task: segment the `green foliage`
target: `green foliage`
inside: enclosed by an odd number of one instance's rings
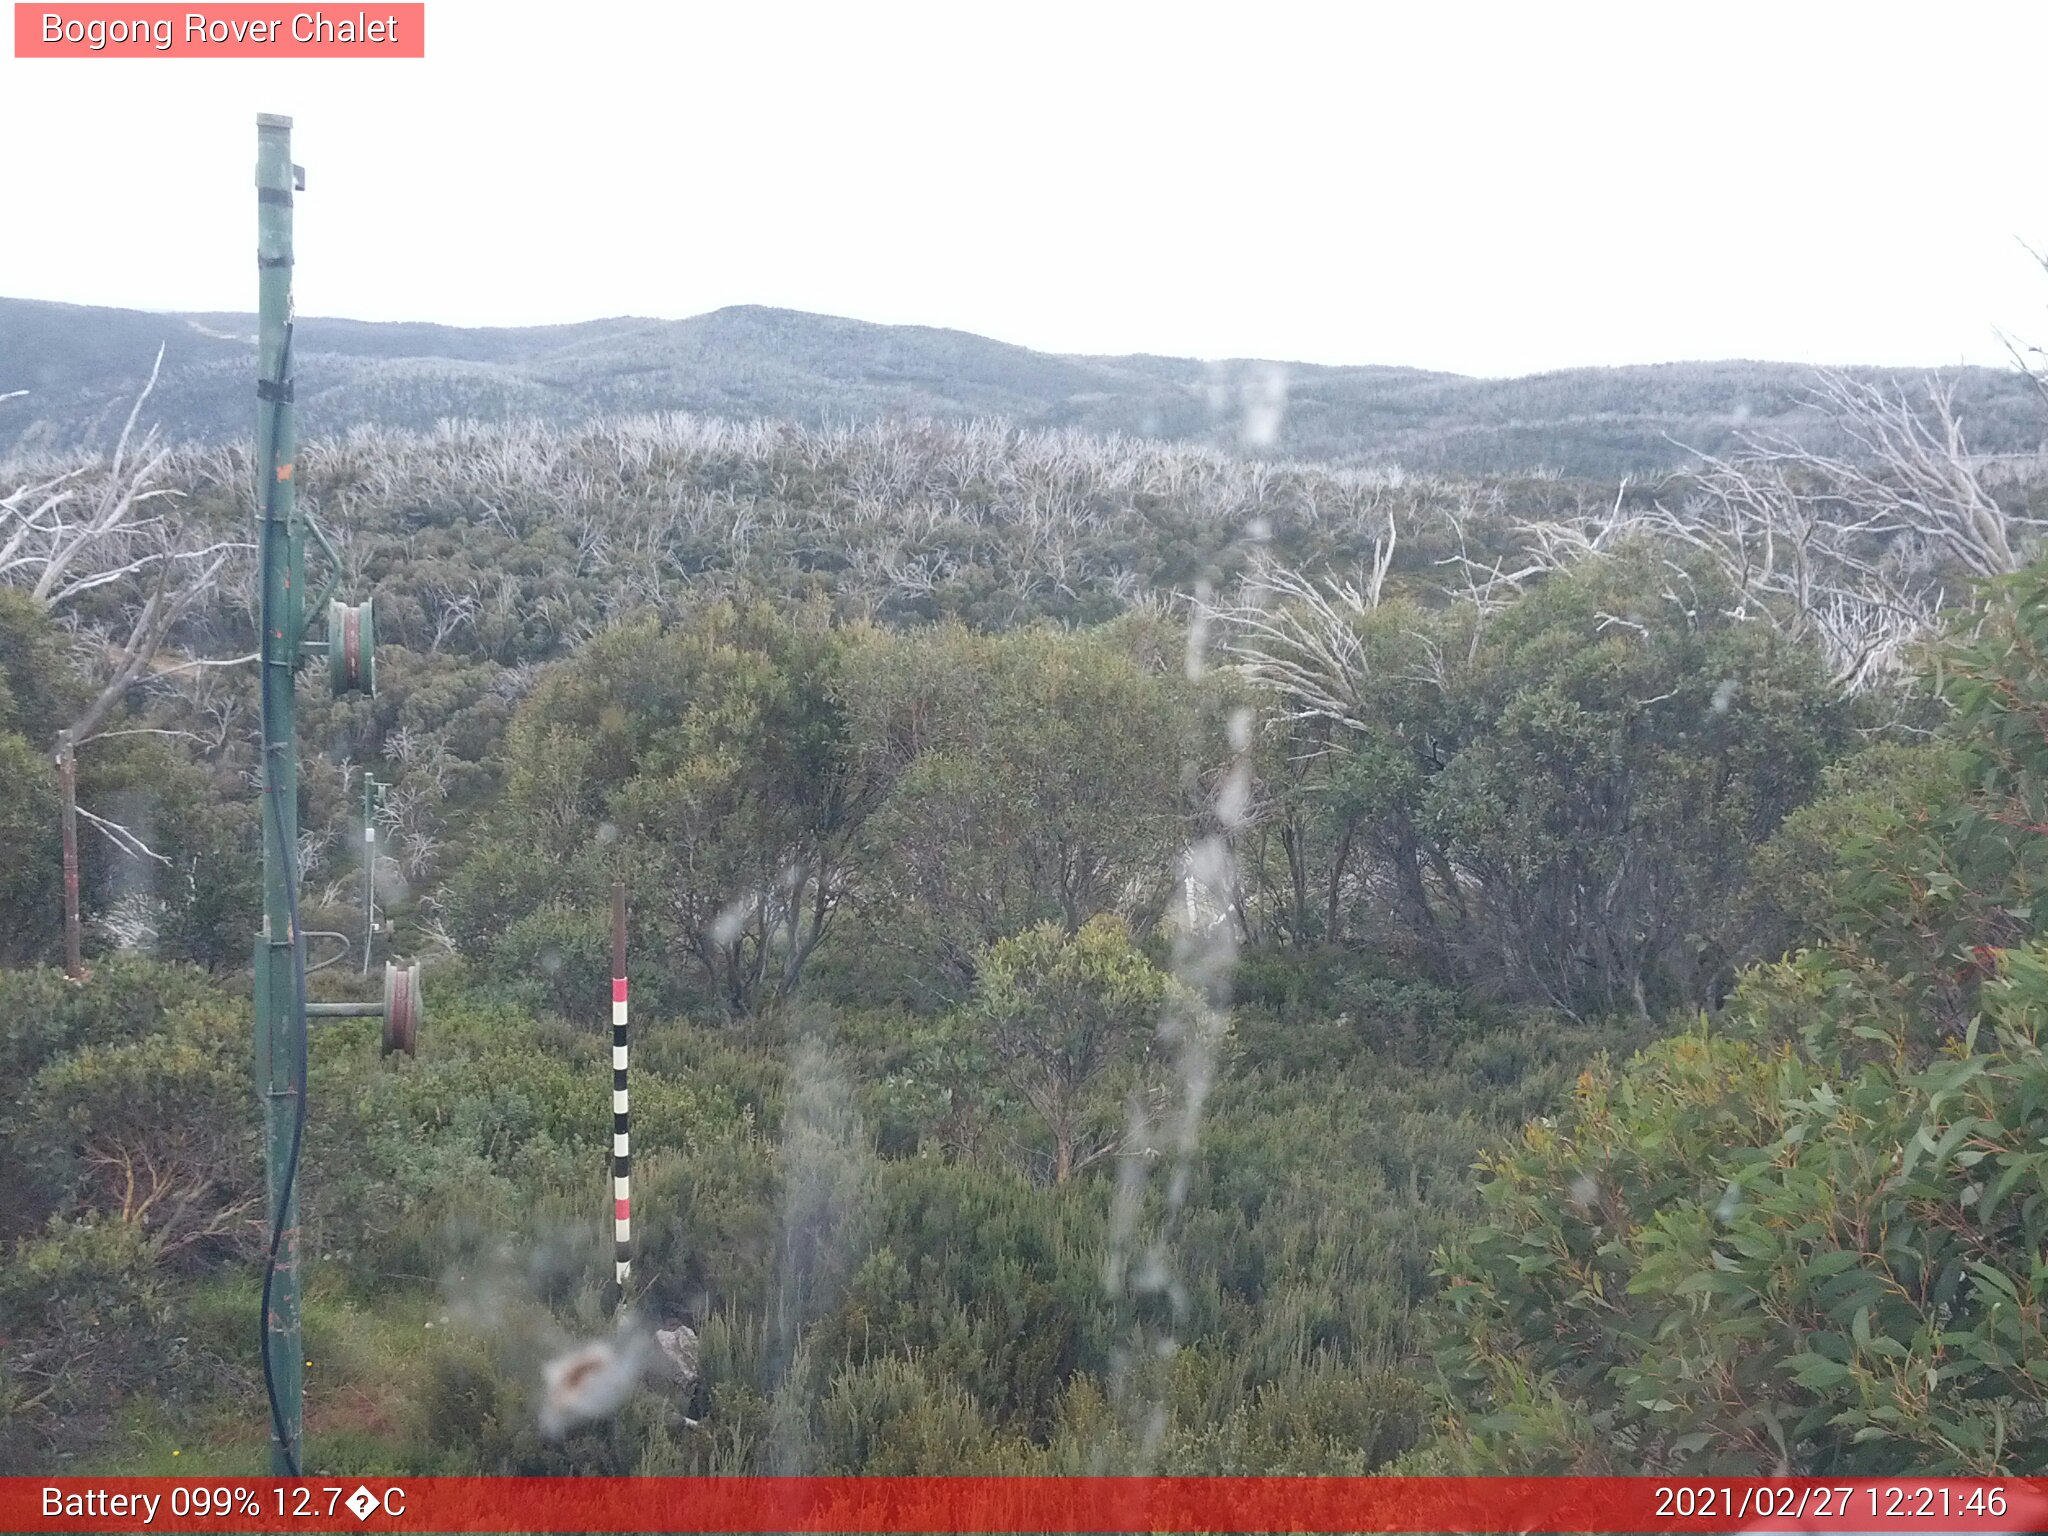
[[[1296,946],[1352,942],[1362,933],[1436,975],[1579,1013],[1717,1002],[1743,962],[1771,952],[1786,930],[1750,886],[1750,853],[1817,789],[1824,766],[1848,744],[1849,709],[1831,693],[1814,659],[1761,625],[1732,618],[1732,599],[1706,571],[1675,571],[1638,549],[1555,573],[1504,610],[1483,618],[1472,605],[1427,610],[1397,599],[1345,617],[1344,661],[1341,702],[1298,714],[1272,745],[1265,772],[1278,804],[1251,848],[1267,927]]]
[[[1427,1412],[1426,1394],[1412,1379],[1387,1369],[1356,1373],[1322,1364],[1301,1373],[1300,1380],[1266,1385],[1255,1394],[1247,1418],[1244,1465],[1266,1476],[1293,1473],[1330,1475],[1343,1467],[1357,1476],[1381,1469],[1420,1439]]]
[[[249,1024],[242,1009],[215,1001],[172,1013],[161,1029],[130,1041],[84,1044],[44,1066],[26,1086],[24,1123],[11,1141],[23,1168],[58,1179],[49,1204],[66,1217],[84,1213],[139,1228],[158,1257],[183,1256],[189,1261],[254,1252],[261,1218],[261,1179],[247,1085]]]
[[[964,993],[985,946],[1043,920],[1074,930],[1098,912],[1115,911],[1141,929],[1155,920],[1190,822],[1178,768],[1196,723],[1188,690],[1164,670],[1141,631],[1075,636],[1044,630],[984,638],[953,627],[902,637],[754,608],[711,607],[666,630],[632,627],[601,636],[544,683],[521,711],[508,742],[506,784],[446,896],[457,941],[486,951],[493,971],[560,1007],[582,994],[601,952],[605,885],[619,871],[634,885],[635,952],[665,956],[655,997],[743,1014],[792,997],[821,945],[832,995],[946,1001]]]
[[[21,1474],[43,1464],[51,1446],[105,1433],[105,1412],[113,1396],[162,1384],[176,1393],[185,1352],[175,1324],[174,1292],[140,1227],[132,1223],[53,1220],[43,1233],[16,1241],[0,1270],[0,1319],[6,1320],[9,1337],[0,1364],[0,1469]]]
[[[0,962],[19,966],[47,958],[60,947],[62,888],[58,773],[50,754],[35,749],[22,735],[0,731],[0,780],[10,787],[0,806]]]
[[[511,918],[489,946],[491,971],[513,983],[542,1006],[565,1018],[590,1017],[596,1012],[592,1001],[610,996],[611,959],[609,906],[592,896],[579,909],[560,901],[548,901]]]
[[[1871,769],[1805,814],[1804,845],[1827,839],[1840,853],[1815,894],[1831,909],[1821,913],[1822,930],[1872,956],[1915,990],[1927,1030],[1952,1036],[1967,1026],[1980,985],[1995,971],[1995,952],[2042,930],[2035,903],[2048,877],[2048,746],[2039,725],[2048,696],[2048,608],[2043,608],[2043,572],[2038,566],[1993,587],[1959,639],[1936,655],[1933,688],[1952,713],[1938,741],[1877,756]]]
[[[2027,1016],[2048,1004],[2039,954],[2022,951],[1986,1025],[1991,1052],[1944,1056],[1914,1072],[1889,1059],[1854,1066],[1748,1040],[1699,1033],[1654,1049],[1622,1071],[1603,1066],[1587,1075],[1562,1125],[1532,1125],[1520,1147],[1488,1164],[1488,1217],[1447,1260],[1459,1337],[1445,1360],[1473,1412],[1474,1448],[1484,1466],[1541,1470],[1770,1472],[1882,1476],[1902,1465],[1965,1476],[2039,1464],[2048,1380],[2029,1366],[2048,1341],[2048,1272],[2038,1268],[2048,1217],[2040,1170],[2048,1071]],[[1844,1007],[1839,978],[1829,989],[1838,1026],[1880,1031],[1877,1015]]]
[[[136,1044],[158,1033],[168,1019],[218,999],[213,987],[197,971],[126,957],[113,957],[96,965],[85,983],[72,983],[55,969],[0,970],[0,1060],[8,1064],[8,1086],[0,1089],[0,1164],[27,1171],[32,1158],[24,1132],[46,1108],[32,1089],[42,1072],[84,1049],[101,1053]],[[51,1210],[47,1188],[26,1177],[0,1181],[0,1242],[41,1223]]]
[[[636,1269],[642,1315],[701,1328],[706,1378],[694,1405],[647,1385],[620,1416],[549,1442],[537,1422],[538,1364],[569,1341],[606,1331],[601,1288],[609,1270],[609,1057],[602,1038],[479,991],[446,969],[428,980],[434,1008],[416,1060],[378,1063],[372,1020],[333,1024],[314,1034],[313,1117],[303,1175],[310,1429],[321,1465],[354,1471],[1108,1470],[1371,1470],[1415,1440],[1422,1418],[1407,1350],[1433,1249],[1460,1221],[1469,1197],[1460,1171],[1508,1118],[1548,1101],[1589,1037],[1437,1018],[1426,986],[1405,1002],[1451,1056],[1377,1044],[1378,1026],[1339,1049],[1231,1052],[1218,1082],[1175,1256],[1190,1295],[1175,1369],[1156,1385],[1112,1387],[1126,1316],[1102,1285],[1111,1180],[1079,1174],[1056,1188],[1017,1175],[1014,1099],[909,1089],[973,1046],[969,1010],[940,1018],[822,1013],[714,1030],[640,1011],[634,1066]],[[160,1159],[209,1126],[226,1138],[252,1134],[241,1004],[221,1008],[198,971],[109,960],[82,989],[35,971],[0,976],[9,1018],[47,1019],[15,1044],[46,1062],[26,1107],[36,1147],[58,1146],[81,1117],[93,1132],[147,1128]],[[246,1340],[255,1265],[199,1242],[167,1253],[142,1223],[116,1223],[99,1183],[57,1186],[100,1220],[64,1232],[132,1232],[132,1255],[97,1279],[124,1288],[62,1327],[41,1321],[44,1291],[8,1290],[6,1380],[21,1404],[48,1385],[38,1373],[110,1333],[108,1317],[160,1318],[139,1359],[175,1344],[191,1396],[163,1399],[204,1429],[139,1441],[95,1409],[65,1418],[48,1397],[8,1426],[31,1463],[63,1447],[156,1466],[173,1443],[218,1465],[260,1466],[259,1390]],[[1167,985],[1111,919],[1067,937],[1056,928],[1022,936],[987,973],[993,994],[1046,1009],[1131,1004],[1118,1038],[1142,1053]],[[1279,956],[1258,962],[1282,1011],[1259,1015],[1263,1041],[1323,1015],[1322,995],[1375,1000],[1393,985],[1326,958],[1297,986]],[[1170,1428],[1150,1462],[1128,1423],[1156,1389]],[[90,1377],[108,1409],[157,1395],[153,1377]],[[30,1279],[55,1261],[30,1232],[0,1269]],[[876,1104],[897,1120],[886,1147]]]
[[[957,998],[967,988],[985,947],[1041,922],[1055,922],[1071,934],[1097,913],[1114,913],[1142,933],[1155,921],[1167,893],[1171,864],[1193,825],[1180,779],[1183,756],[1198,750],[1194,692],[1147,651],[1149,637],[1129,629],[1072,634],[1041,628],[988,637],[949,625],[927,632],[869,637],[841,687],[862,777],[887,791],[861,838],[862,867],[874,896],[859,912],[861,945],[890,963],[887,977],[856,971],[862,995],[874,996],[876,985],[925,1004]],[[1220,756],[1220,732],[1208,752]]]
[[[133,806],[145,813],[154,846],[169,866],[147,880],[154,897],[151,950],[161,960],[189,962],[219,973],[248,966],[253,934],[261,927],[261,876],[259,819],[256,805],[246,799],[222,802],[198,767],[160,751],[155,762],[135,771],[125,789],[111,798],[116,811]]]
[[[1475,700],[1484,726],[1433,782],[1427,819],[1439,830],[1454,866],[1477,872],[1496,911],[1479,928],[1499,933],[1539,996],[1611,1009],[1649,993],[1698,1000],[1712,997],[1737,961],[1756,952],[1752,913],[1742,901],[1747,852],[1814,791],[1823,764],[1846,743],[1846,719],[1809,658],[1778,642],[1767,628],[1722,618],[1726,595],[1698,576],[1666,595],[1646,561],[1618,560],[1590,565],[1545,585],[1483,633]]]
[[[1168,1001],[1169,980],[1133,948],[1127,928],[1113,917],[1094,916],[1070,936],[1050,923],[994,945],[982,961],[971,1020],[999,1075],[1031,1108],[1051,1142],[1050,1178],[1059,1184],[1121,1147],[1125,1099],[1145,1090],[1139,1073],[1151,1054]]]
[[[1889,923],[1908,892],[1898,861],[1918,829],[1956,812],[1967,781],[1966,759],[1952,740],[1905,743],[1882,742],[1831,767],[1823,777],[1824,794],[1790,815],[1759,855],[1759,883],[1802,933],[1846,932],[1844,924]],[[1922,939],[1901,959],[1900,970],[1929,971],[1936,956]],[[1894,928],[1888,942],[1906,942],[1909,934]]]
[[[1440,983],[1381,973],[1351,952],[1333,946],[1315,949],[1255,951],[1242,957],[1232,979],[1238,1019],[1233,1045],[1241,1060],[1289,1075],[1362,1065],[1372,1057],[1395,1056],[1421,1063],[1443,1061],[1461,1037],[1497,1037],[1504,1022],[1499,1012],[1485,1012],[1455,990]]]
[[[738,1014],[790,995],[844,896],[846,847],[867,806],[846,759],[844,732],[830,690],[845,640],[813,617],[786,619],[767,609],[713,605],[666,631],[632,627],[601,636],[538,690],[519,717],[507,748],[507,787],[481,832],[482,845],[449,894],[455,929],[462,942],[489,947],[501,973],[528,976],[536,959],[557,962],[548,988],[571,988],[583,980],[593,932],[601,936],[609,877],[627,873],[642,896],[633,911],[649,950],[674,957],[678,968],[661,975],[670,996],[707,1000]],[[574,913],[589,913],[589,927],[577,935]]]
[[[72,711],[85,701],[83,684],[65,651],[62,636],[45,607],[22,591],[0,588],[0,733],[18,735],[39,746],[51,742]]]
[[[1438,1251],[1468,1254],[1467,1321],[1491,1342],[1455,1367],[1469,1392],[1554,1407],[1562,1461],[1603,1413],[1612,1458],[1663,1443],[1600,1392],[1682,1400],[1665,1374],[1721,1345],[1653,1309],[1724,1251],[1762,1295],[1802,1296],[1793,1272],[1685,1224],[1743,1171],[1757,1235],[1794,1220],[1803,1154],[1723,1166],[1787,1133],[1781,1090],[1828,1085],[1836,1115],[1805,1135],[1949,1136],[1961,1092],[1979,1122],[1899,1205],[1853,1156],[1814,1173],[1904,1230],[2034,1133],[2023,1088],[1928,1086],[1953,1029],[1924,1029],[1912,978],[1848,950],[1751,978],[1709,1062],[1637,1092],[1612,1068],[1610,1171],[1662,1226],[1623,1246],[1530,1225],[1547,1162],[1495,1173],[1478,1236],[1472,1159],[1513,1124],[1558,1110],[1589,1056],[1640,1044],[1647,1010],[1722,997],[1740,964],[1843,905],[1832,855],[1881,820],[1875,800],[1784,819],[1814,788],[1852,723],[1805,654],[1728,617],[1726,595],[1631,555],[1549,579],[1483,621],[1436,593],[1457,488],[973,428],[829,432],[677,423],[573,436],[455,429],[434,444],[308,449],[307,481],[349,506],[391,635],[376,699],[304,700],[305,926],[354,928],[361,770],[389,783],[379,884],[400,956],[447,938],[417,1059],[377,1060],[373,1020],[318,1029],[302,1189],[312,1443],[336,1471],[1366,1472],[1494,1444],[1427,1448],[1419,1332]],[[0,1182],[0,1401],[14,1445],[160,1469],[165,1417],[141,1424],[149,1382],[81,1364],[94,1328],[158,1326],[191,1390],[163,1400],[215,1465],[260,1465],[246,1208],[256,1190],[243,985],[107,953],[80,988],[42,972],[0,972],[0,1159],[26,1176]],[[237,676],[202,673],[220,749],[145,734],[94,744],[88,797],[146,832],[170,867],[87,858],[95,930],[226,972],[247,964],[256,854]],[[1239,706],[1273,710],[1152,592],[1231,583],[1260,543],[1340,569],[1370,551],[1390,496],[1404,524],[1387,602],[1353,617],[1349,716],[1256,732],[1249,785],[1221,783]],[[692,1399],[645,1382],[618,1415],[549,1440],[538,1426],[541,1363],[610,1329],[609,882],[632,890],[635,1317],[700,1328],[704,1377]],[[1171,1029],[1192,1001],[1161,968],[1185,851],[1222,829],[1237,860],[1230,912],[1244,950],[1210,1082],[1173,1081]],[[39,741],[14,704],[0,731],[31,793],[0,815],[0,896],[29,916],[49,887]],[[1134,1113],[1205,1091],[1205,1121],[1170,1181],[1113,1166]],[[1949,1236],[1928,1261],[1996,1264],[2021,1290],[1983,1338],[2028,1360],[2032,1274],[1995,1243]],[[1612,1307],[1527,1291],[1530,1244],[1581,1243]],[[1574,487],[1532,482],[1465,524],[1476,542],[1574,500]],[[1523,1354],[1565,1336],[1582,1346],[1555,1370],[1610,1368],[1576,1399],[1552,1398]],[[1776,1384],[1806,1314],[1791,1310],[1732,1365]],[[41,1314],[65,1276],[102,1259],[109,1290],[75,1318]],[[26,646],[10,699],[60,695],[63,655]],[[1908,809],[1954,741],[1902,776],[1838,774]],[[2030,875],[2000,873],[1993,816],[1978,879],[2008,920]],[[1996,1420],[1946,1411],[1915,1447],[1959,1446]],[[139,726],[201,718],[167,689],[136,705]],[[193,646],[238,645],[242,615],[196,616]],[[1978,1357],[1931,1312],[1936,1369]],[[1873,1313],[1872,1333],[1920,1350],[1912,1318]],[[1968,1386],[2021,1399],[2007,1366],[1987,1361]],[[1176,1347],[1133,1360],[1134,1317]],[[56,1366],[85,1374],[77,1393],[42,1396]],[[1751,850],[1782,833],[1757,891]],[[1661,1333],[1601,1334],[1620,1312]],[[1993,1206],[2024,1212],[2024,1175]]]
[[[1775,855],[1802,902],[1828,902],[1829,945],[1749,974],[1722,1020],[1583,1078],[1568,1112],[1487,1163],[1487,1221],[1445,1252],[1450,1318],[1443,1366],[1470,1415],[1466,1454],[1481,1467],[1880,1474],[1902,1466],[1980,1475],[2037,1466],[2047,1453],[2048,1183],[2044,1183],[2048,959],[2032,909],[2044,848],[2038,701],[2048,696],[2048,568],[2037,567],[1992,593],[1980,624],[1942,659],[1937,684],[1955,712],[1934,747],[1883,756],[1786,829]]]
[[[48,614],[24,593],[0,588],[0,780],[10,787],[0,806],[0,964],[20,965],[47,958],[60,936],[61,889],[57,773],[51,749],[67,708],[78,701],[79,684]]]
[[[252,1253],[262,1185],[254,1144],[246,1015],[193,969],[116,957],[100,963],[82,984],[51,970],[0,971],[0,1058],[10,1063],[12,1083],[0,1100],[0,1332],[0,1465],[25,1471],[51,1448],[75,1447],[107,1433],[106,1411],[124,1394],[161,1386],[167,1403],[217,1386],[220,1362],[183,1330],[179,1278]]]

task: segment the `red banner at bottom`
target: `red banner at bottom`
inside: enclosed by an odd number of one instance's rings
[[[1650,1478],[1061,1478],[652,1478],[188,1479],[0,1478],[0,1531],[827,1533],[1202,1533],[1941,1532],[2048,1531],[2048,1481]]]

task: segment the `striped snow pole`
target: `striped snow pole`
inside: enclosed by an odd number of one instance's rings
[[[625,888],[623,882],[614,882],[612,893],[612,976],[613,1156],[615,1275],[622,1297],[630,1272],[631,1241],[630,1218],[630,1147],[628,1079],[628,984],[625,962],[626,940]]]

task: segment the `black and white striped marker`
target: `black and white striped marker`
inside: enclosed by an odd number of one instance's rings
[[[631,1266],[630,1169],[630,1118],[628,1084],[628,983],[625,964],[626,932],[625,888],[622,882],[614,882],[612,896],[612,957],[613,1177],[614,1193],[615,1277],[623,1297]]]

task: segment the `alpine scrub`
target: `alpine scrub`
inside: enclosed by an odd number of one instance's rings
[[[2037,566],[1990,589],[1970,633],[1937,656],[1927,681],[1952,712],[1935,744],[1815,806],[1785,836],[1796,843],[1824,826],[1839,834],[1832,869],[1810,870],[1809,889],[1832,901],[1821,943],[1747,974],[1725,1010],[1620,1066],[1598,1060],[1561,1111],[1482,1164],[1485,1220],[1443,1254],[1445,1333],[1439,1363],[1463,1414],[1458,1449],[1477,1466],[1526,1469],[1879,1475],[1903,1467],[1956,1475],[2022,1472],[2048,1462],[2048,944],[2033,911],[2048,841],[2041,805],[2048,772],[2048,574]],[[1882,788],[1920,785],[1918,804]]]

